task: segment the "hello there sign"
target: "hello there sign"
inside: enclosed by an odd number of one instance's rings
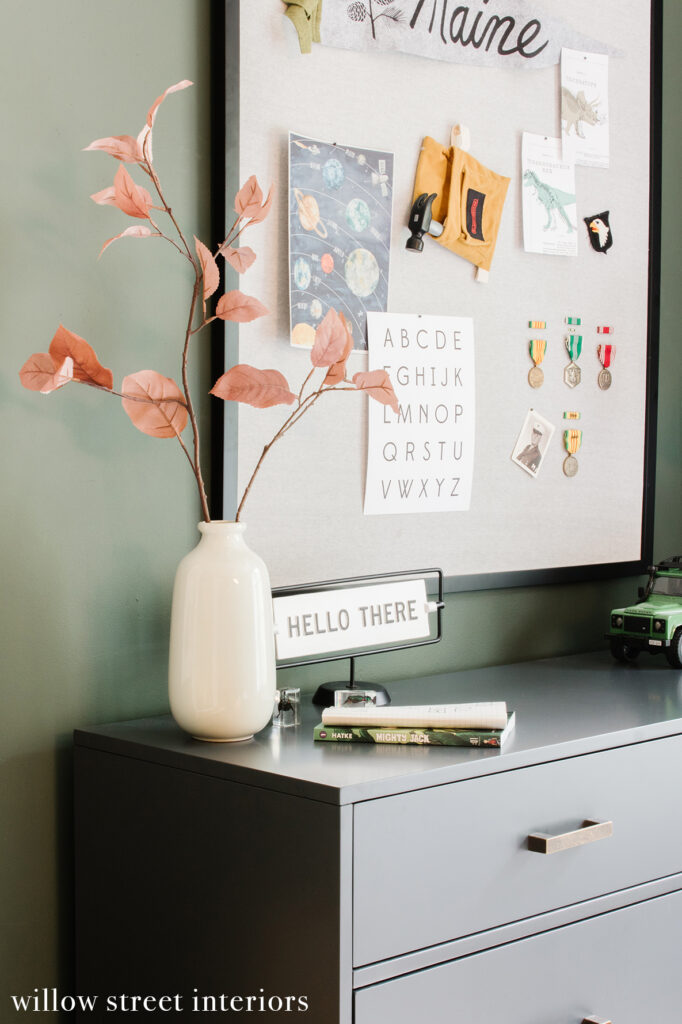
[[[430,632],[429,612],[436,610],[437,604],[428,601],[425,580],[414,580],[342,589],[294,594],[273,598],[277,657],[282,660],[388,644],[428,637]]]

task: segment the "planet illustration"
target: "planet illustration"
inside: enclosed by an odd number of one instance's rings
[[[366,298],[374,292],[379,282],[380,272],[377,260],[371,252],[363,248],[358,248],[351,253],[345,265],[345,277],[346,283],[351,291],[360,298]]]
[[[371,216],[368,204],[364,200],[357,198],[350,200],[346,207],[345,214],[346,220],[351,229],[358,232],[366,230],[369,226],[371,221]]]
[[[344,182],[345,176],[344,168],[338,159],[332,158],[325,162],[322,169],[322,174],[324,182],[327,188],[333,190],[338,190]]]
[[[292,346],[307,348],[312,348],[315,340],[315,328],[309,324],[302,322],[297,324],[292,328],[291,341]]]
[[[327,238],[327,229],[320,219],[320,213],[317,201],[312,195],[306,195],[300,189],[294,188],[294,196],[297,206],[298,215],[301,226],[307,231],[313,231],[320,237]]]
[[[318,299],[313,299],[310,304],[310,314],[315,320],[319,320],[321,318],[323,311],[322,302]]]
[[[298,289],[305,290],[309,287],[311,280],[311,267],[307,260],[299,256],[294,263],[293,274],[295,284]]]
[[[321,258],[320,262],[321,268],[325,274],[329,274],[333,271],[334,267],[334,259],[330,253],[324,253]]]

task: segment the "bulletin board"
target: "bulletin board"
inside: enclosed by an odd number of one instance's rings
[[[582,0],[525,0],[526,13],[560,19],[573,31],[600,43],[609,55],[609,167],[575,167],[577,255],[540,255],[523,249],[522,133],[560,138],[560,64],[539,68],[482,66],[409,53],[313,44],[311,53],[301,54],[297,34],[280,0],[228,0],[225,9],[225,190],[228,221],[235,192],[252,173],[274,196],[273,212],[247,239],[258,257],[248,272],[227,282],[264,302],[270,314],[245,325],[226,324],[226,366],[241,362],[279,370],[296,392],[310,368],[309,353],[290,345],[289,246],[289,134],[393,154],[393,199],[388,306],[391,313],[471,318],[475,345],[475,462],[468,510],[384,515],[363,514],[368,438],[367,398],[343,393],[320,403],[268,453],[242,513],[250,545],[265,559],[274,587],[434,565],[442,567],[449,591],[635,574],[651,560],[657,364],[660,83],[660,0],[633,0],[625,6]],[[447,144],[453,124],[468,126],[473,157],[510,181],[489,280],[481,284],[469,263],[428,238],[420,255],[405,250],[416,165],[425,135]],[[223,518],[230,518],[263,448],[283,420],[283,406],[263,410],[221,402],[215,417],[223,417]],[[556,427],[540,473],[534,478],[511,460],[512,453],[530,408]],[[564,382],[566,317],[572,313],[582,318],[581,384],[571,391]],[[544,385],[536,390],[528,386],[530,322],[545,321]],[[613,243],[607,253],[594,251],[583,218],[608,209]],[[581,428],[580,472],[570,478],[563,471],[563,432],[569,425]],[[600,389],[597,346],[608,340],[616,346],[610,389]],[[471,9],[524,11],[524,0],[470,1]],[[355,351],[349,359],[349,374],[367,369],[367,352]],[[401,0],[402,19],[414,17],[424,0]],[[447,0],[428,0],[427,9],[450,15]],[[323,4],[357,10],[348,0],[324,0]],[[563,420],[569,409],[581,412],[578,425]],[[597,336],[596,325],[611,325],[613,337]]]

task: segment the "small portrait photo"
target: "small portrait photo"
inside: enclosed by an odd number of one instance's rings
[[[511,457],[514,462],[532,476],[536,477],[538,473],[555,428],[550,422],[533,409],[529,409],[515,446]]]

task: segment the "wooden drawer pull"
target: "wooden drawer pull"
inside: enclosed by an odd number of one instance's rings
[[[528,835],[528,850],[544,854],[551,854],[593,842],[611,837],[613,833],[613,821],[599,822],[586,819],[578,830],[557,835],[552,835],[541,833],[536,833]]]
[[[613,1024],[610,1020],[594,1016],[587,1017],[589,1018],[584,1018],[581,1024]]]

